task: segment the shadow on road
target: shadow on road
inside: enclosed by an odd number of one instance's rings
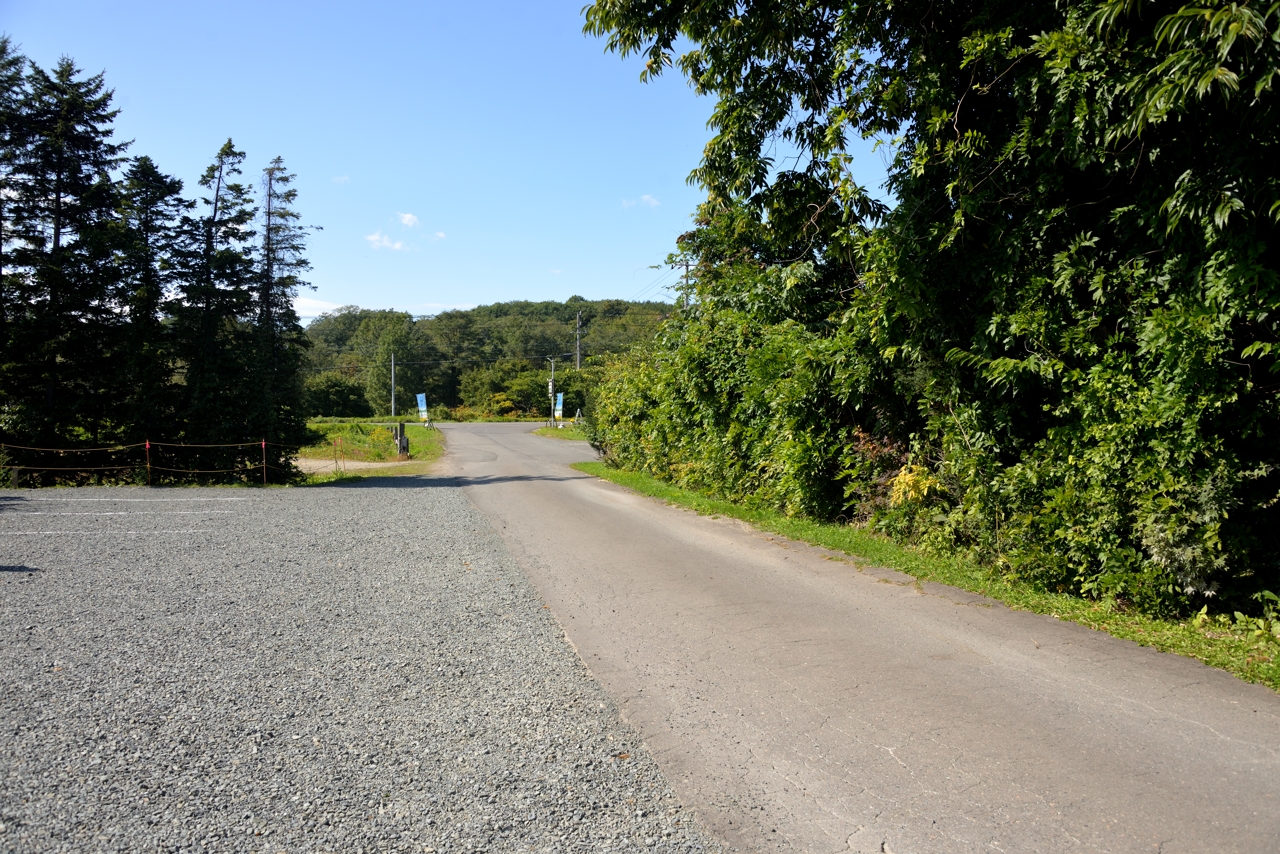
[[[359,481],[338,481],[320,485],[321,488],[332,489],[344,488],[349,489],[369,488],[373,487],[382,488],[412,489],[425,488],[482,486],[518,482],[559,482],[591,478],[583,473],[562,476],[531,475],[487,476],[393,475],[380,477],[366,475]]]

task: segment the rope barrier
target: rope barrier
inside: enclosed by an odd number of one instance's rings
[[[260,464],[240,468],[216,470],[195,470],[166,468],[157,466],[152,467],[155,471],[160,471],[180,473],[218,473],[249,472],[257,470],[263,466]]]
[[[259,446],[262,440],[249,442],[221,444],[198,444],[149,442],[152,447],[185,447],[202,448]],[[278,444],[283,446],[283,443],[267,443],[274,445]]]
[[[134,462],[117,465],[46,466],[29,464],[24,462],[13,462],[6,466],[11,472],[42,473],[66,472],[83,473],[136,470],[145,468],[148,486],[152,481],[152,471],[177,474],[248,474],[262,469],[263,485],[267,485],[267,467],[286,472],[290,469],[268,465],[266,455],[267,444],[277,447],[296,447],[282,443],[269,443],[264,440],[220,444],[147,442],[96,448],[47,448],[0,443],[0,453],[7,449],[64,455],[71,453],[115,453],[140,448],[145,448],[145,458]],[[169,449],[184,448],[200,449],[221,448],[249,448],[255,446],[262,448],[262,462],[254,464],[221,469],[188,469],[154,465],[151,458],[152,447]],[[243,451],[235,456],[244,457]]]
[[[267,469],[289,473],[297,470],[267,463],[266,446],[294,448],[298,445],[264,441],[212,444],[194,444],[153,442],[149,440],[139,443],[97,448],[46,448],[0,443],[0,453],[7,449],[63,454],[74,453],[107,453],[145,448],[145,458],[127,464],[91,466],[42,466],[13,462],[3,467],[13,472],[68,472],[83,473],[146,469],[147,485],[152,483],[152,471],[177,474],[249,474],[262,469],[263,485],[267,486]],[[197,449],[220,448],[247,448],[259,445],[262,450],[262,462],[229,469],[186,469],[154,465],[151,459],[152,448],[190,448]],[[347,460],[346,449],[341,437],[334,437],[334,469],[345,472]]]
[[[256,447],[262,444],[261,440],[247,442],[235,443],[213,444],[146,442],[98,448],[50,448],[23,446],[6,443],[0,443],[0,450],[8,448],[26,450],[59,453],[82,453],[118,451],[144,447],[205,448],[238,447]],[[286,443],[266,442],[270,446],[286,447],[291,446]]]
[[[11,465],[10,468],[34,471],[93,471],[110,470],[131,469],[140,467],[142,463],[132,463],[132,464],[113,466],[101,466],[93,467],[87,466],[65,467],[40,467],[25,465]]]
[[[141,443],[99,448],[77,448],[69,449],[43,448],[23,446],[5,443],[0,443],[0,449],[7,448],[11,448],[24,450],[47,451],[62,453],[80,453],[100,451],[105,451],[124,450],[137,447],[142,447],[146,443]]]

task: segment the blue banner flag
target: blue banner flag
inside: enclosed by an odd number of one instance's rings
[[[554,416],[556,420],[562,419],[563,409],[563,400],[564,396],[563,392],[559,392],[556,394],[555,405],[555,411]]]
[[[426,396],[423,392],[417,395],[417,399],[420,417],[421,420],[428,420],[427,403]]]

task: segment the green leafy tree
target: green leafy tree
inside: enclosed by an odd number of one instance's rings
[[[433,403],[441,398],[442,390],[440,382],[442,355],[424,329],[407,312],[381,311],[366,316],[351,341],[351,346],[361,356],[366,399],[373,410],[380,414],[389,414],[391,410],[391,362],[393,353],[396,361],[396,414],[408,414],[416,411],[416,394],[424,392]]]
[[[366,398],[364,385],[356,379],[340,371],[328,371],[307,377],[304,383],[305,397],[305,408],[307,416],[350,417],[367,417],[375,415]]]
[[[335,369],[341,362],[350,361],[350,365],[358,365],[358,358],[351,346],[351,342],[365,317],[372,313],[353,305],[347,305],[321,315],[307,325],[306,332],[310,345],[307,349],[308,369],[312,372],[320,372]]]
[[[917,495],[876,510],[881,527],[933,547],[966,549],[1011,573],[1155,611],[1183,611],[1215,597],[1240,605],[1280,580],[1276,556],[1277,426],[1277,224],[1280,213],[1275,95],[1280,7],[1262,4],[919,2],[887,4],[647,4],[601,0],[587,10],[587,28],[620,52],[644,54],[648,78],[676,64],[699,92],[716,97],[712,139],[693,177],[709,190],[698,228],[680,244],[697,263],[684,322],[671,326],[655,356],[630,370],[671,386],[683,409],[645,408],[645,384],[619,374],[602,395],[605,445],[661,472],[690,472],[715,489],[760,495],[798,512],[833,512],[829,496]],[[855,136],[880,139],[890,154],[891,209],[874,201],[850,176],[848,141]],[[878,464],[894,446],[910,452],[897,475]],[[814,424],[787,402],[804,399],[828,417]],[[680,441],[683,413],[693,414],[699,446]],[[935,484],[924,491],[889,488],[896,477]],[[783,170],[770,158],[778,143],[796,152]],[[671,50],[681,36],[694,46],[677,59]],[[753,364],[781,379],[766,389]]]
[[[379,349],[377,342],[385,327],[412,321],[413,330],[400,330],[396,348],[398,369],[397,384],[405,400],[398,398],[397,412],[415,404],[412,395],[426,391],[432,404],[455,406],[461,403],[486,412],[493,394],[501,394],[516,411],[545,413],[548,406],[545,391],[548,356],[564,357],[560,370],[572,362],[562,354],[574,352],[579,321],[583,359],[624,350],[651,340],[661,321],[670,315],[672,306],[658,302],[592,301],[573,296],[565,302],[508,302],[414,318],[402,313],[384,313],[347,306],[317,318],[306,328],[312,344],[307,363],[312,374],[335,369],[361,372],[366,379],[375,409],[389,410],[389,348]],[[571,412],[586,404],[587,388],[584,372],[582,389],[560,385],[567,393],[566,406]]]

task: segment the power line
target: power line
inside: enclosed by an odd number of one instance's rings
[[[417,365],[439,365],[463,363],[490,364],[505,361],[541,361],[547,358],[546,356],[503,356],[489,359],[468,359],[462,358],[441,360],[407,361],[396,360],[396,366]],[[304,370],[315,372],[353,370],[386,367],[391,363],[388,362],[376,362],[378,363],[352,365],[348,364],[336,365],[328,367],[309,367]]]
[[[674,268],[665,272],[647,286],[645,287],[629,300],[629,302],[634,302],[638,301],[639,297],[652,289],[656,285],[664,280],[669,278],[674,272]]]

